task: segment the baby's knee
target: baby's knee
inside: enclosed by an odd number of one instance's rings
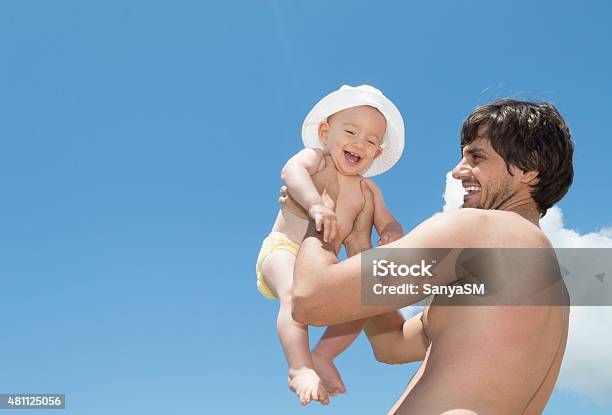
[[[292,301],[291,290],[290,288],[287,290],[279,290],[278,293],[278,297],[280,304],[281,308],[287,308],[291,311]]]

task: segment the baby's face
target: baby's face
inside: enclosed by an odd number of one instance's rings
[[[380,145],[386,129],[386,118],[376,109],[369,106],[359,106],[346,109],[336,113],[329,117],[327,122],[322,122],[319,126],[319,137],[332,158],[338,171],[346,175],[355,175],[364,173],[382,152]]]

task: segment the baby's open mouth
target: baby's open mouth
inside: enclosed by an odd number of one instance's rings
[[[358,155],[349,151],[344,151],[345,159],[351,164],[357,164],[361,159],[362,158]]]

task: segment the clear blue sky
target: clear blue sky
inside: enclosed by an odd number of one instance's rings
[[[275,217],[280,167],[302,145],[299,136],[302,119],[316,101],[342,84],[372,84],[383,90],[405,115],[407,141],[404,156],[394,168],[377,179],[394,214],[408,230],[443,207],[444,175],[459,157],[458,134],[462,119],[477,105],[503,96],[553,101],[571,126],[576,144],[575,183],[561,204],[567,225],[584,232],[612,226],[609,159],[612,149],[610,114],[611,81],[612,7],[607,1],[445,1],[441,2],[299,1],[4,1],[0,3],[0,242],[0,392],[51,392],[67,394],[67,414],[331,413],[336,414],[383,413],[401,392],[417,366],[384,366],[375,362],[363,337],[337,361],[350,392],[325,408],[315,405],[302,410],[286,388],[286,367],[275,333],[276,305],[256,292],[254,268],[257,252]],[[612,412],[568,391],[555,390],[546,414],[603,414]]]

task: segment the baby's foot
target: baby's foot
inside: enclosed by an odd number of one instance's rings
[[[313,369],[303,367],[299,369],[290,369],[288,381],[289,387],[299,398],[302,405],[306,405],[312,401],[310,400],[318,400],[324,405],[329,404],[329,395],[322,382],[321,379]]]
[[[329,392],[332,397],[338,393],[345,393],[346,391],[344,384],[336,367],[330,357],[314,350],[311,354],[312,356],[313,364],[316,371],[324,383],[328,392]]]

